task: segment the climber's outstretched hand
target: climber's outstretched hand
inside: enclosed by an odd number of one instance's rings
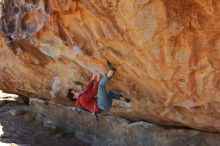
[[[101,74],[100,73],[96,73],[96,81],[99,82],[101,77]]]
[[[95,80],[96,76],[96,75],[97,74],[93,73],[91,80]]]

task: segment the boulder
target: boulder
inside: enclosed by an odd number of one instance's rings
[[[26,122],[30,122],[34,120],[35,118],[30,112],[26,112],[24,116],[24,121]]]
[[[0,18],[0,89],[9,92],[29,97],[42,98],[57,101],[64,101],[69,88],[74,88],[73,81],[78,81],[86,85],[92,72],[98,71],[102,73],[106,72],[106,60],[111,61],[118,71],[109,83],[108,90],[113,90],[129,96],[132,100],[130,105],[119,102],[115,102],[111,112],[119,116],[134,120],[144,120],[170,126],[182,126],[209,131],[220,132],[220,29],[220,0],[110,0],[79,0],[75,1],[69,0],[18,0],[5,0],[0,3],[1,12]]]
[[[43,100],[37,99],[30,99],[30,107],[31,111],[39,121],[47,121],[48,128],[58,127],[84,141],[88,142],[93,146],[97,146],[101,145],[106,146],[146,146],[196,146],[216,146],[220,144],[220,135],[216,133],[205,132],[201,132],[201,131],[183,128],[179,128],[163,127],[159,125],[152,123],[142,121],[134,122],[121,118],[109,115],[107,116],[99,115],[100,120],[98,121],[94,118],[93,114],[83,110],[79,113],[76,107],[63,105],[58,103],[52,102],[46,102],[49,104],[45,105]]]

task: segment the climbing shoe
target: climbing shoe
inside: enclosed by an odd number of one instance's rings
[[[113,66],[111,62],[107,60],[108,70],[114,71],[112,72],[115,73],[116,72],[116,68],[114,67]]]
[[[107,64],[109,68],[109,69],[113,67],[113,66],[111,62],[107,60]]]
[[[128,103],[132,100],[131,99],[124,97],[121,93],[120,95],[120,100],[122,100]]]
[[[130,103],[131,99],[125,98],[124,100],[125,102]]]

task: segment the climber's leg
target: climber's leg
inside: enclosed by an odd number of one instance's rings
[[[99,83],[98,90],[98,106],[101,110],[106,111],[107,109],[105,108],[109,106],[109,102],[111,101],[109,101],[106,89],[106,85],[110,78],[106,75],[104,76],[103,76]]]

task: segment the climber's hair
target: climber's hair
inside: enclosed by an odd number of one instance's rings
[[[74,101],[74,98],[73,100],[74,94],[71,92],[76,89],[69,89],[69,90],[67,94],[67,98],[69,98],[69,99]]]

